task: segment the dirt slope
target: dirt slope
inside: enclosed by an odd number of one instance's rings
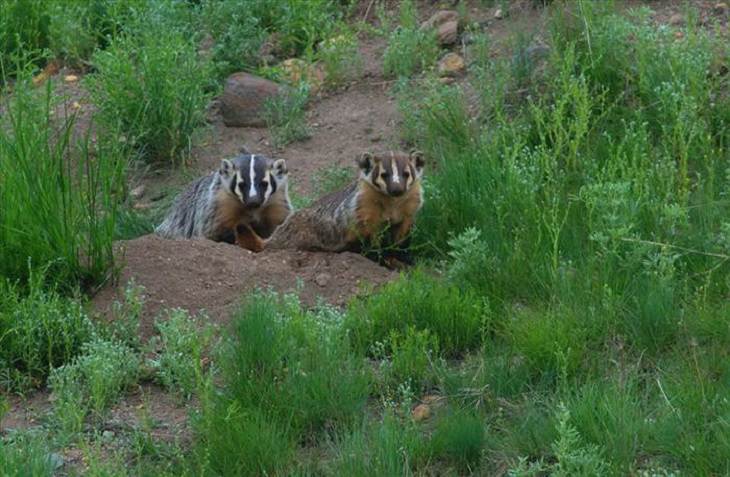
[[[395,273],[359,255],[348,253],[316,253],[296,251],[270,251],[256,254],[232,245],[204,240],[166,240],[153,235],[119,243],[119,252],[124,264],[118,286],[105,288],[93,300],[92,304],[97,311],[104,313],[115,300],[119,300],[128,281],[132,278],[146,289],[146,304],[142,320],[142,336],[147,337],[153,332],[154,318],[163,308],[178,307],[195,312],[205,310],[213,321],[224,323],[228,321],[230,313],[247,293],[257,288],[270,288],[283,292],[295,290],[301,285],[300,296],[304,304],[314,305],[320,297],[330,304],[343,305],[354,295],[366,291],[368,284],[377,286],[396,277]]]

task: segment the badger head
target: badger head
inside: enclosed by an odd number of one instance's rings
[[[230,160],[226,159],[222,160],[219,172],[220,176],[232,194],[238,198],[245,207],[255,209],[265,205],[278,189],[286,187],[288,172],[285,159],[274,160],[261,155],[249,154],[242,154]]]
[[[360,178],[370,184],[381,193],[393,197],[398,197],[403,195],[411,189],[421,179],[425,162],[423,155],[420,151],[413,151],[409,154],[397,152],[391,152],[380,154],[375,154],[368,152],[364,153],[358,158],[357,163],[360,170]]]

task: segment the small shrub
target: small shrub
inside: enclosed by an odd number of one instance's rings
[[[417,331],[428,330],[438,342],[442,354],[449,357],[455,357],[479,346],[482,340],[482,336],[485,310],[482,299],[469,290],[465,290],[430,277],[422,271],[416,271],[409,275],[386,285],[376,294],[366,299],[353,302],[346,319],[346,327],[349,331],[353,344],[358,349],[366,351],[376,342],[386,340],[393,332],[404,333],[408,327],[412,327]]]
[[[55,416],[64,430],[71,433],[78,432],[86,413],[93,412],[96,417],[100,417],[125,389],[136,382],[139,373],[140,359],[131,349],[120,343],[97,338],[83,346],[82,353],[72,362],[54,370],[49,379],[49,385],[56,398]],[[73,412],[73,419],[68,416],[69,410]]]
[[[91,60],[97,72],[86,78],[94,102],[99,108],[99,118],[103,126],[109,131],[119,135],[119,140],[128,142],[140,153],[143,159],[150,163],[178,165],[185,159],[191,146],[191,136],[204,121],[204,110],[210,95],[206,91],[211,75],[210,65],[206,60],[198,56],[196,46],[191,39],[182,32],[175,29],[156,30],[149,27],[138,32],[116,38],[106,50],[97,52]]]
[[[431,458],[437,459],[452,463],[464,470],[470,469],[474,470],[478,464],[486,439],[485,424],[479,416],[463,411],[458,411],[442,416],[435,428],[429,444]]]
[[[186,310],[179,309],[168,310],[168,315],[166,320],[156,320],[156,327],[160,335],[160,344],[161,350],[157,358],[152,361],[152,365],[163,385],[168,388],[180,393],[186,398],[190,398],[204,383],[204,355],[213,340],[213,327],[204,325],[204,320],[191,317]]]
[[[110,316],[107,317],[108,329],[111,338],[119,341],[135,349],[141,348],[139,328],[141,314],[145,302],[144,287],[136,284],[135,280],[131,278],[124,290],[124,297],[123,301],[116,301],[112,304]]]
[[[54,289],[43,291],[44,275],[39,272],[32,272],[27,291],[5,280],[0,280],[0,365],[0,388],[20,391],[42,384],[51,370],[72,360],[81,350],[82,346],[92,335],[94,327],[78,301],[60,296]]]
[[[309,98],[309,86],[305,83],[301,83],[297,88],[288,90],[284,93],[267,100],[264,111],[264,118],[271,134],[272,144],[276,147],[282,147],[292,142],[309,138],[311,133],[306,120],[306,108]]]
[[[579,475],[590,477],[599,477],[607,474],[609,469],[602,455],[602,450],[598,446],[584,445],[580,435],[575,428],[569,424],[570,414],[565,407],[561,407],[558,414],[558,439],[552,446],[556,461],[551,475],[565,477]]]
[[[389,77],[409,77],[426,69],[436,63],[440,51],[435,32],[431,30],[421,30],[419,27],[415,8],[411,0],[405,0],[401,3],[400,12],[400,18],[401,24],[390,33],[388,40],[388,45],[383,56],[383,70],[385,75]]]
[[[358,40],[354,33],[347,30],[345,30],[320,42],[316,56],[323,66],[324,70],[326,83],[331,86],[338,86],[348,81],[354,80],[361,74],[363,66],[363,60],[360,54],[358,46]]]

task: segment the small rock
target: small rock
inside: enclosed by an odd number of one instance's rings
[[[450,52],[441,59],[438,64],[438,71],[441,76],[446,76],[453,77],[461,75],[465,70],[465,63],[463,58],[456,53]]]
[[[444,23],[438,27],[437,36],[439,44],[443,46],[447,46],[456,43],[458,36],[458,21],[449,21]]]
[[[59,454],[55,453],[52,453],[48,454],[48,460],[50,465],[53,470],[57,470],[61,468],[64,464],[65,462],[64,457]]]
[[[72,109],[77,110],[81,109],[81,104],[77,101],[73,101],[71,105]]]
[[[322,87],[325,81],[325,74],[323,69],[317,64],[310,64],[298,58],[290,58],[281,63],[282,78],[291,83],[296,84],[304,80],[309,84],[311,93],[316,94]]]
[[[67,75],[63,78],[66,83],[70,83],[78,81],[78,76],[70,74],[71,75]]]
[[[146,190],[145,185],[143,184],[136,187],[130,191],[130,195],[132,199],[137,200],[138,200],[143,197]]]
[[[225,84],[223,93],[220,98],[220,109],[224,124],[229,127],[240,127],[244,126],[263,127],[266,123],[262,115],[265,101],[282,93],[282,89],[277,83],[243,72],[238,72],[228,77]]]
[[[414,421],[419,422],[428,419],[431,415],[431,409],[429,405],[425,404],[419,404],[413,409],[412,414]]]
[[[677,31],[673,33],[675,34],[674,35],[675,39],[680,40],[683,38],[684,38],[684,33],[681,31]]]
[[[669,19],[669,24],[673,26],[682,26],[685,24],[685,20],[682,14],[677,13],[672,15]]]
[[[715,5],[713,9],[714,13],[717,15],[723,16],[727,14],[728,10],[728,4],[724,2],[720,2],[716,4]]]
[[[109,430],[105,430],[102,434],[102,439],[107,440],[107,441],[111,440],[115,437],[115,433],[113,431]]]
[[[370,141],[374,143],[379,142],[381,141],[382,137],[379,135],[373,135],[375,136],[371,136]]]
[[[500,8],[498,8],[494,13],[494,18],[499,20],[504,18],[504,13],[502,9]]]
[[[438,27],[443,24],[447,22],[454,21],[458,22],[459,16],[458,12],[451,10],[440,10],[433,15],[427,20],[421,24],[420,29],[424,30]]]
[[[451,84],[455,82],[455,79],[452,77],[442,77],[438,79],[441,84],[447,85]]]
[[[321,287],[326,287],[330,281],[331,279],[331,275],[327,273],[319,273],[315,278],[315,282]]]

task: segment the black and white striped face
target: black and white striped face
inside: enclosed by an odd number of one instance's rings
[[[425,161],[421,152],[415,150],[409,154],[394,152],[380,154],[364,153],[357,161],[360,171],[361,177],[366,180],[382,193],[394,197],[402,196],[421,178]]]
[[[230,190],[246,207],[254,209],[266,204],[279,187],[285,186],[287,178],[287,167],[284,159],[272,160],[262,155],[242,154],[231,160],[223,159],[221,163],[220,174],[227,182]]]

